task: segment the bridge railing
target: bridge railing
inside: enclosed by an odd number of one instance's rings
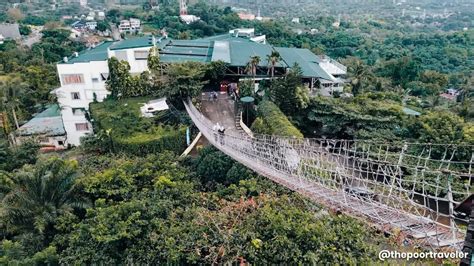
[[[342,204],[351,205],[346,199],[354,200],[354,195],[359,200],[362,196],[365,203],[382,210],[403,212],[414,219],[427,219],[432,223],[444,227],[455,235],[459,230],[454,222],[453,207],[458,201],[472,193],[472,155],[470,161],[452,161],[460,149],[472,153],[472,147],[454,146],[449,148],[432,144],[408,143],[381,143],[366,141],[334,140],[324,139],[297,139],[254,134],[253,137],[235,132],[228,132],[221,134],[213,129],[213,122],[206,118],[189,100],[185,106],[191,118],[202,133],[214,146],[241,163],[263,175],[273,177],[295,190],[314,185],[325,188],[327,200],[338,201]],[[453,178],[465,178],[464,185],[453,186]],[[432,152],[440,153],[441,158],[432,156]],[[342,198],[336,199],[334,193],[342,194]],[[386,217],[374,217],[374,219],[386,219]],[[377,212],[374,216],[381,215]]]

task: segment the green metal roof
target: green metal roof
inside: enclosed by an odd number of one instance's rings
[[[230,41],[230,53],[231,63],[230,61],[231,66],[246,66],[250,60],[251,57],[255,56],[259,56],[260,60],[259,67],[268,67],[267,55],[270,55],[272,51],[272,46],[269,45],[252,42]]]
[[[175,40],[171,40],[160,49],[160,61],[165,63],[182,62],[190,61],[197,62],[210,62],[213,52],[213,43],[209,41],[201,41]]]
[[[301,67],[304,77],[317,77],[329,80],[333,80],[334,78],[320,67],[318,63],[320,60],[316,55],[307,49],[277,47],[276,47],[275,46],[275,50],[279,52],[284,62],[290,67],[291,67],[296,63]]]
[[[156,38],[156,45],[160,50],[160,61],[166,63],[193,61],[196,62],[208,62],[221,60],[227,63],[231,66],[245,67],[253,56],[259,56],[260,60],[259,67],[267,67],[269,64],[267,58],[273,51],[278,51],[282,57],[281,61],[277,63],[276,67],[290,68],[296,63],[301,67],[304,77],[316,77],[328,80],[335,81],[334,77],[325,71],[319,66],[320,58],[307,49],[276,47],[266,44],[257,43],[245,38],[235,37],[229,34],[224,34],[211,37],[193,40],[175,40]],[[87,50],[83,52],[77,57],[69,58],[68,64],[95,61],[104,61],[108,59],[107,49],[114,50],[129,49],[143,47],[152,47],[153,37],[150,35],[114,42],[106,42],[92,49]]]
[[[114,50],[127,49],[145,47],[149,47],[153,46],[153,41],[152,43],[153,37],[150,35],[146,35],[148,36],[139,37],[128,39],[122,40],[114,43],[110,48],[110,50]]]
[[[37,115],[25,124],[20,127],[17,132],[21,136],[37,135],[56,136],[60,136],[66,134],[61,116],[61,112],[60,107],[56,104],[52,104],[54,105],[49,106],[46,110],[41,113]]]
[[[94,61],[104,61],[108,59],[108,54],[107,49],[115,42],[105,42],[101,44],[100,44],[94,48],[91,48],[84,51],[80,53],[78,57],[72,57],[68,59],[68,62],[61,62],[61,64],[65,64],[84,63]]]

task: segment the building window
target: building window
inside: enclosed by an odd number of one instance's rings
[[[39,137],[38,139],[40,143],[49,143],[49,138],[47,137]]]
[[[115,57],[120,61],[128,61],[127,51],[115,51]]]
[[[83,116],[85,113],[85,108],[72,108],[72,112],[74,116]]]
[[[71,94],[71,98],[74,100],[80,100],[80,96],[79,92],[72,92]]]
[[[98,83],[99,81],[99,79],[97,78],[92,78],[92,82],[94,83]]]
[[[77,123],[75,125],[76,127],[76,131],[87,131],[89,130],[89,126],[88,123]]]
[[[60,76],[64,85],[71,84],[80,84],[84,83],[84,78],[82,74],[65,74]]]
[[[136,60],[147,60],[149,53],[149,51],[135,51],[134,54]]]
[[[64,146],[64,141],[58,141],[58,145],[63,146]]]

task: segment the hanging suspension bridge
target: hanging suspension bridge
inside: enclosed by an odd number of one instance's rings
[[[184,102],[187,112],[204,137],[216,148],[257,173],[330,208],[367,221],[380,230],[387,232],[397,232],[405,236],[408,242],[434,249],[446,247],[461,250],[466,233],[460,224],[466,223],[466,218],[457,217],[454,207],[473,193],[473,164],[474,158],[472,146],[411,143],[391,143],[357,140],[313,139],[301,139],[264,135],[258,135],[242,130],[239,116],[239,112],[235,113],[232,100],[222,94],[217,101],[210,102],[204,94],[200,102],[200,110],[189,100]],[[216,132],[214,125],[218,122],[226,128],[224,133]]]

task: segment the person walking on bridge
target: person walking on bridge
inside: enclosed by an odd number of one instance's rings
[[[217,144],[218,140],[218,137],[217,132],[221,133],[220,132],[220,129],[221,127],[219,123],[217,122],[213,127],[214,135],[214,139]]]

